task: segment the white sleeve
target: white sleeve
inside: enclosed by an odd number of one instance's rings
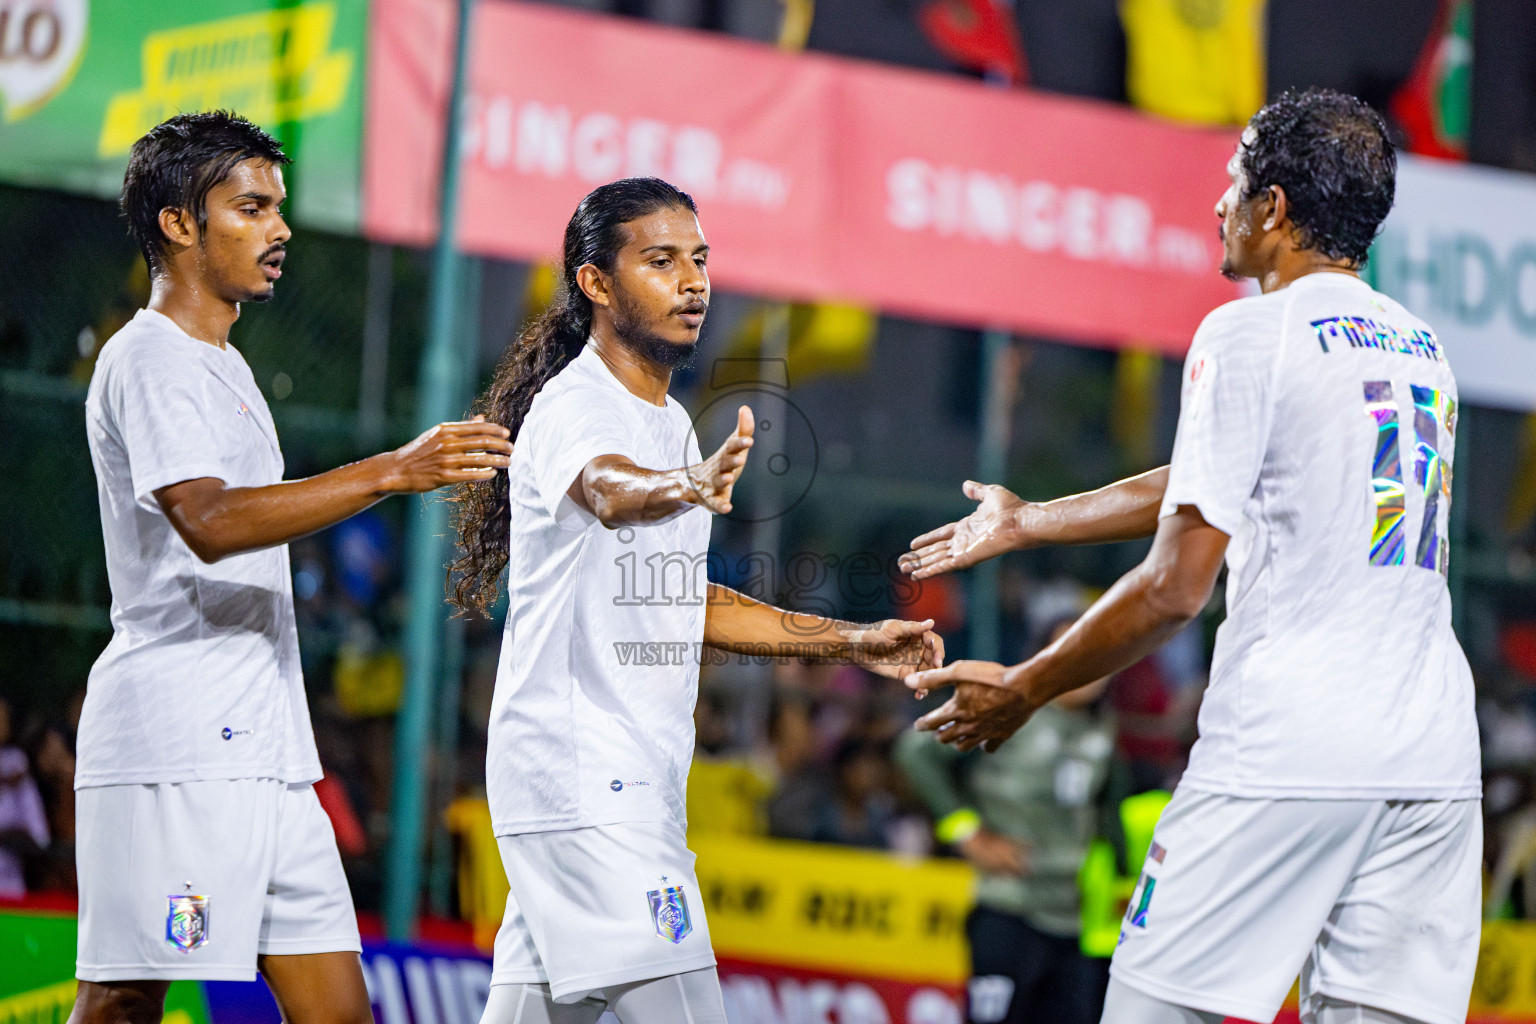
[[[538,406],[525,421],[535,487],[540,501],[551,515],[559,517],[558,507],[587,464],[596,458],[608,455],[622,456],[640,465],[639,442],[641,426],[627,417],[622,404],[610,390],[593,387],[573,387],[555,394],[538,396]],[[678,467],[643,467],[667,469]]]
[[[135,500],[147,510],[160,511],[153,492],[184,480],[208,477],[225,479],[226,473],[212,426],[233,400],[222,384],[198,362],[173,358],[162,353],[130,351],[114,368],[114,378],[107,394],[110,413],[127,453]]]
[[[1268,307],[1250,299],[1229,303],[1207,315],[1196,334],[1184,366],[1181,407],[1167,487],[1159,516],[1171,515],[1182,505],[1196,506],[1206,522],[1232,537],[1241,529],[1244,507],[1256,487],[1264,461],[1272,418],[1274,383],[1272,379],[1279,352],[1278,324]]]

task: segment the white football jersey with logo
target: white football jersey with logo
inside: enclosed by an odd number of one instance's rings
[[[287,544],[236,554],[208,564],[197,557],[171,524],[154,494],[169,484],[215,477],[231,488],[274,485],[283,480],[284,464],[270,412],[242,354],[189,337],[173,320],[145,308],[107,342],[98,359],[85,403],[86,433],[96,477],[111,601],[112,639],[91,669],[79,730],[76,787],[259,778],[302,784],[321,778],[302,676]]]
[[[693,720],[704,628],[711,512],[697,506],[661,522],[611,530],[567,495],[591,459],[617,454],[646,469],[668,470],[702,461],[689,415],[673,397],[657,407],[630,393],[589,346],[537,393],[522,424],[510,465],[509,603],[489,727],[486,788],[497,836],[629,822],[665,822],[684,828],[686,781],[694,746]]]
[[[1229,535],[1226,620],[1218,632],[1210,684],[1199,715],[1199,734],[1182,785],[1235,796],[1385,799],[1466,799],[1481,796],[1480,759],[1471,672],[1453,632],[1446,579],[1457,397],[1455,380],[1429,325],[1352,275],[1313,273],[1274,293],[1237,300],[1213,311],[1200,326],[1186,360],[1180,419],[1162,515],[1195,505],[1206,521]]]

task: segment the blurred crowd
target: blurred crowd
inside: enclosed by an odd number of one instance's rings
[[[931,737],[911,732],[914,720],[941,696],[919,703],[903,685],[850,665],[734,659],[703,666],[695,718],[698,738],[689,791],[690,831],[831,843],[910,855],[963,855],[984,873],[1026,870],[1029,844],[992,842],[989,828],[945,832],[945,821],[968,786],[977,786],[985,805],[984,754],[945,759]],[[405,680],[399,639],[406,611],[399,585],[400,523],[372,511],[292,547],[296,602],[316,737],[327,778],[316,787],[333,822],[360,910],[378,908],[382,852],[388,841],[394,722]],[[1105,757],[1086,776],[1089,790],[1068,799],[1060,758],[1042,767],[1055,802],[1111,804],[1131,794],[1173,787],[1184,767],[1205,682],[1213,621],[1208,615],[1154,655],[1124,671],[1069,709],[1077,735],[1102,734]],[[1479,673],[1479,712],[1484,739],[1489,916],[1536,917],[1536,621],[1505,624],[1497,636],[1500,666]],[[0,898],[74,889],[74,746],[83,690],[57,708],[16,708],[0,697]],[[433,780],[433,855],[448,866],[448,913],[473,917],[475,902],[495,904],[495,854],[483,801],[485,739],[500,640],[497,622],[460,619],[462,687],[455,717],[454,755],[427,767]],[[1094,591],[1070,579],[1037,580],[1012,570],[1006,577],[1005,660],[1018,661],[1037,649],[1092,601]]]
[[[848,665],[736,658],[702,667],[696,718],[698,744],[689,793],[690,830],[823,842],[921,855],[948,849],[933,836],[934,816],[897,763],[897,747],[925,707],[902,684]],[[333,822],[361,910],[378,907],[381,853],[388,840],[394,725],[406,674],[399,641],[406,611],[399,586],[400,524],[382,513],[368,512],[291,548],[302,655],[316,737],[326,777],[316,788]],[[0,895],[73,888],[73,752],[83,690],[60,709],[30,709],[14,724],[10,706],[0,699]],[[1159,654],[1119,675],[1088,710],[1116,735],[1116,753],[1133,790],[1172,785],[1182,767],[1204,678],[1204,639],[1196,627]],[[449,841],[460,855],[479,816],[464,809],[483,799],[485,738],[500,642],[499,622],[461,619],[461,678],[454,757],[430,766],[435,808],[448,813],[434,842]],[[1019,660],[1042,643],[1047,625],[1084,608],[1092,593],[1070,580],[1042,583],[1010,576],[1022,625],[1010,631],[1009,660]]]

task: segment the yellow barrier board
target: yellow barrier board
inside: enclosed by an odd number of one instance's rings
[[[76,994],[77,983],[73,978],[36,989],[0,998],[0,1024],[64,1024],[72,1010]]]
[[[963,922],[972,904],[975,872],[963,861],[905,860],[890,855],[818,844],[697,834],[691,840],[714,948],[720,956],[832,971],[844,971],[911,982],[957,985],[964,983],[969,967]]]
[[[1469,1017],[1474,1020],[1493,1021],[1528,1021],[1536,1019],[1536,921],[1491,921],[1484,924],[1477,973],[1474,983]]]

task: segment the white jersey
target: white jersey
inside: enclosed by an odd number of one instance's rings
[[[1431,329],[1400,305],[1352,276],[1325,272],[1308,275],[1279,291],[1226,304],[1209,315],[1196,334],[1185,364],[1181,414],[1162,515],[1189,504],[1228,536],[1227,618],[1218,631],[1210,684],[1199,715],[1199,733],[1183,785],[1236,796],[1384,799],[1460,799],[1480,796],[1480,760],[1471,672],[1452,630],[1446,566],[1457,395],[1455,381]]]
[[[113,637],[91,670],[79,730],[76,787],[264,777],[297,784],[321,778],[301,674],[287,546],[276,547],[203,563],[175,531],[154,496],[155,490],[193,478],[218,478],[231,488],[279,483],[284,467],[269,410],[240,352],[195,340],[159,312],[142,310],[102,348],[86,399],[87,435],[96,476],[112,603]]]
[[[603,455],[622,455],[644,469],[672,469],[701,461],[688,413],[669,396],[665,407],[652,405],[628,391],[589,345],[537,393],[520,429],[510,466],[509,603],[489,728],[487,788],[495,833],[508,835],[638,821],[684,824],[686,779],[694,744],[692,713],[697,694],[698,654],[703,639],[710,512],[697,507],[662,523],[609,530],[566,493],[590,461]]]

